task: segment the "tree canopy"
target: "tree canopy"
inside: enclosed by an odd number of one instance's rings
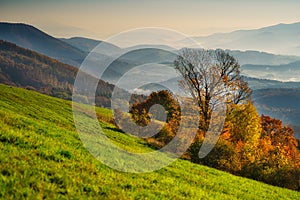
[[[251,90],[245,81],[243,81],[240,72],[240,66],[236,60],[226,52],[222,50],[189,49],[183,49],[174,62],[176,70],[178,71],[182,78],[179,82],[180,86],[190,95],[195,99],[198,105],[200,114],[203,119],[202,129],[205,131],[207,130],[212,111],[221,103],[226,100],[226,103],[237,104],[249,98],[251,93]]]

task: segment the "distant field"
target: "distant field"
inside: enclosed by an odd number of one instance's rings
[[[75,128],[73,121],[71,102],[47,96],[34,92],[7,86],[0,84],[0,199],[7,199],[223,199],[300,199],[300,193],[295,191],[272,186],[244,178],[235,176],[210,168],[182,160],[178,160],[166,168],[151,173],[139,174],[134,174],[118,172],[104,165],[94,158],[85,148],[80,140]],[[113,125],[108,123],[112,118],[111,111],[107,109],[97,108],[102,127],[107,135],[113,142],[134,152],[141,151],[152,151],[148,145],[142,140],[117,131]]]

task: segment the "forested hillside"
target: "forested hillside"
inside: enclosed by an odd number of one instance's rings
[[[16,86],[38,91],[45,94],[66,99],[71,99],[73,86],[78,69],[72,66],[60,62],[56,60],[29,50],[19,47],[14,44],[0,40],[0,83]],[[99,79],[97,93],[96,97],[97,101],[96,100],[97,105],[102,106],[109,107],[110,103],[109,99],[114,86]],[[86,80],[93,79],[93,77],[87,75]]]

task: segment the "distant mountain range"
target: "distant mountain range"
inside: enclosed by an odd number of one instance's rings
[[[32,26],[24,24],[0,23],[0,39],[12,42],[22,47],[33,50],[60,61],[78,67],[89,52],[103,41],[100,41],[87,38],[77,37],[66,39],[62,38],[58,39],[51,36],[43,32]],[[249,51],[231,50],[227,49],[226,51],[237,59],[242,66],[242,71],[244,75],[253,78],[247,78],[250,85],[253,89],[277,88],[297,88],[300,83],[282,83],[281,81],[297,81],[300,76],[300,57],[294,56],[278,55],[257,51]],[[114,84],[122,75],[136,66],[142,65],[146,63],[161,63],[169,65],[176,57],[176,50],[169,48],[170,52],[159,49],[159,46],[139,46],[140,49],[129,52],[112,62],[102,78],[106,81],[109,81]],[[245,31],[238,31],[227,34],[232,38],[231,34],[242,35],[252,34],[268,30],[281,33],[295,30],[299,24],[282,25],[267,27],[262,29]],[[122,52],[122,49],[112,44],[105,42],[105,46],[109,51]],[[164,71],[164,73],[153,72],[158,78],[169,73]],[[138,75],[138,70],[134,79],[140,79],[144,77]],[[96,58],[103,55],[95,53],[94,55]],[[224,34],[215,34],[214,37],[219,36]],[[262,79],[275,79],[279,81]],[[287,30],[280,30],[287,28]],[[164,47],[166,50],[168,47]]]
[[[58,39],[75,47],[83,51],[84,52],[91,52],[97,45],[101,43],[101,41],[91,39],[87,38],[79,37],[73,37],[71,38],[58,38]]]
[[[263,51],[277,54],[290,55],[295,55],[300,56],[300,22],[296,23],[290,24],[280,24],[263,28],[251,30],[240,30],[228,33],[217,33],[212,35],[199,37],[194,37],[194,39],[200,43],[204,48],[217,48],[237,50],[252,50]]]
[[[66,99],[70,99],[73,85],[78,68],[84,59],[101,41],[94,40],[79,37],[66,39],[57,39],[29,25],[19,24],[0,23],[0,40],[5,40],[11,42],[0,41],[0,83],[22,87],[39,91],[40,92]],[[294,56],[277,55],[258,51],[225,50],[230,54],[234,56],[242,65],[242,71],[244,75],[254,77],[244,77],[254,91],[253,98],[260,113],[265,113],[283,119],[285,122],[300,126],[300,117],[297,113],[300,107],[297,102],[300,102],[299,92],[300,82],[283,82],[269,79],[300,81],[296,78],[300,77],[300,57]],[[176,57],[176,50],[170,48],[168,51],[164,51],[158,46],[142,46],[138,49],[127,53],[112,62],[101,78],[114,84],[125,74],[136,67],[149,63],[160,63],[169,66]],[[177,84],[178,77],[174,77],[168,80],[169,71],[164,68],[147,71],[148,75],[144,75],[146,72],[141,69],[135,70],[130,80],[146,80],[148,76],[156,76],[158,80],[162,79],[165,85],[170,86]],[[100,79],[97,93],[97,105],[106,106],[110,106],[110,96],[114,86],[105,82]],[[291,28],[287,30],[281,30],[279,29],[291,26],[286,25],[280,25],[252,31],[244,31],[233,33],[241,36],[240,39],[245,39],[247,34],[253,35],[266,30],[282,33],[295,30]],[[124,50],[112,44],[104,43],[110,51],[122,52]],[[150,90],[161,87],[157,84],[151,84],[141,88],[141,90]],[[95,58],[105,56],[100,54],[94,53]],[[221,36],[223,34],[218,34],[213,37]],[[229,33],[229,38],[234,36]],[[297,23],[290,27],[296,27]]]
[[[247,51],[234,50],[226,49],[226,51],[237,59],[240,65],[248,64],[259,65],[277,65],[286,64],[300,60],[300,56],[278,55],[273,54],[259,51],[245,50]],[[102,42],[102,41],[79,37],[68,38],[70,39],[62,38],[59,39],[85,52],[90,52],[98,45]],[[108,48],[112,49],[110,50],[120,51],[120,48],[115,45],[111,44],[108,44],[112,46]],[[170,47],[169,46],[170,51],[174,51],[175,50]],[[144,46],[141,46],[141,48],[146,48],[145,44]],[[154,48],[155,46],[151,46],[148,48]],[[164,49],[168,49],[168,47],[164,46]],[[156,48],[161,48],[157,45]]]
[[[77,48],[86,53],[88,53],[92,51],[95,47],[101,43],[105,43],[105,48],[109,49],[111,51],[120,51],[121,49],[122,48],[118,47],[115,45],[102,41],[87,38],[79,37],[74,37],[70,38],[59,38],[60,40],[69,44]]]
[[[275,88],[289,89],[300,88],[300,82],[284,82],[275,80],[263,79],[256,78],[244,76],[244,80],[248,83],[252,90],[256,90],[272,88],[274,89]]]
[[[29,49],[56,59],[62,62],[78,67],[86,56],[86,53],[79,49],[69,44],[51,36],[34,27],[30,25],[19,23],[0,23],[0,39],[16,44],[21,47]]]
[[[277,65],[288,64],[300,60],[300,56],[277,55],[273,54],[259,51],[254,51],[248,50],[244,51],[236,50],[227,50],[229,49],[225,50],[227,52],[235,58],[237,59],[240,65],[250,64],[255,65]]]
[[[0,23],[0,39],[12,42],[22,47],[33,50],[60,61],[74,66],[78,68],[87,54],[103,41],[100,41],[87,38],[77,37],[66,39],[62,38],[58,39],[51,36],[43,32],[32,26],[24,24]],[[296,56],[276,55],[258,51],[249,51],[231,50],[227,49],[226,51],[237,59],[242,66],[243,75],[259,79],[248,79],[253,88],[259,89],[264,88],[262,82],[272,88],[276,86],[281,87],[295,87],[296,83],[290,83],[284,84],[272,80],[268,81],[260,79],[274,79],[282,81],[300,81],[300,61],[300,57]],[[140,49],[130,52],[122,56],[113,62],[106,71],[104,79],[113,83],[125,73],[136,66],[151,62],[165,63],[172,63],[176,56],[176,50],[170,48],[170,52],[163,51],[157,47],[149,46],[141,46]],[[225,34],[227,38],[234,38],[247,39],[246,35],[258,34],[267,31],[278,34],[288,33],[292,34],[299,27],[299,23],[286,25],[282,24],[255,30],[243,31],[236,31],[231,33]],[[105,42],[105,47],[112,51],[120,52],[122,49],[112,44]],[[225,35],[224,34],[216,34],[208,37],[220,37]],[[286,39],[281,40],[290,41],[293,37]],[[104,55],[95,54],[96,58]]]
[[[65,38],[55,38],[34,27],[33,26],[19,23],[0,23],[0,39],[17,44],[19,46],[29,49],[56,59],[60,61],[74,66],[79,67],[82,62],[89,52],[102,42],[102,41],[79,37],[75,37],[67,39]],[[258,65],[277,65],[286,64],[300,60],[300,56],[295,56],[277,55],[269,53],[268,42],[264,41],[258,41],[261,40],[253,35],[268,31],[276,34],[290,32],[300,31],[297,29],[300,25],[298,24],[282,25],[284,24],[255,30],[243,31],[239,31],[223,34],[216,34],[206,37],[197,37],[196,39],[205,44],[218,43],[215,45],[204,45],[204,47],[215,48],[220,48],[227,49],[226,51],[235,57],[241,65],[249,64]],[[300,35],[299,39],[295,36],[291,37],[289,36],[280,38],[280,43],[291,43],[294,45],[300,43]],[[237,46],[218,45],[222,38],[228,38],[225,40],[234,40]],[[266,40],[280,51],[286,47],[276,42],[274,46],[274,41],[266,36]],[[255,37],[255,42],[249,42],[249,44],[253,45],[257,42],[260,46],[253,48],[251,46],[243,45],[245,40],[249,40],[248,36],[251,38]],[[112,44],[106,43],[106,47],[111,51],[120,51],[120,48]],[[258,51],[248,51],[255,48]],[[284,52],[282,53],[291,54],[288,52]],[[238,50],[230,50],[232,49],[240,49]],[[266,52],[261,52],[261,51],[265,50]]]
[[[248,64],[242,66],[242,71],[244,75],[252,77],[257,77],[257,78],[274,80],[285,81],[290,81],[299,82],[300,80],[300,61],[296,61],[288,64],[276,65],[252,65]]]

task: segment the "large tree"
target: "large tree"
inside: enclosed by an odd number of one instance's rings
[[[243,81],[240,72],[240,66],[236,60],[230,55],[224,51],[219,49],[217,50],[191,49],[187,48],[182,50],[174,62],[176,69],[182,77],[180,84],[183,89],[187,92],[196,100],[202,120],[200,126],[203,131],[207,131],[212,111],[225,100],[225,103],[237,104],[250,97],[251,91],[246,82]]]

